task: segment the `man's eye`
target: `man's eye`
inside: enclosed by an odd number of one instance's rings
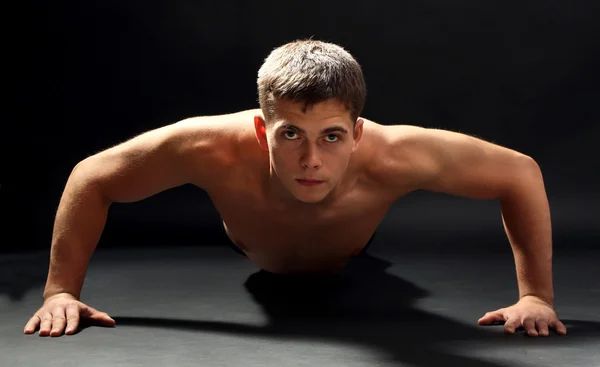
[[[333,141],[329,140],[327,141],[330,142],[337,142],[335,141],[339,140],[339,136],[338,136],[334,134],[330,134],[332,135],[328,135],[327,138],[332,138]]]
[[[295,137],[290,137],[289,134],[297,135],[296,134],[296,133],[292,131],[287,131],[283,133],[285,137],[291,140],[295,139],[293,138]]]

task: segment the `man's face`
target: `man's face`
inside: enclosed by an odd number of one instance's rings
[[[256,135],[262,148],[268,149],[272,168],[272,178],[277,179],[290,194],[298,200],[307,203],[316,203],[325,199],[341,180],[348,166],[351,155],[357,149],[362,133],[363,120],[358,119],[355,129],[349,112],[344,105],[334,100],[330,100],[314,105],[303,114],[301,104],[283,100],[277,104],[274,118],[267,123],[261,118],[255,118]],[[319,180],[318,184],[306,182],[302,180]]]

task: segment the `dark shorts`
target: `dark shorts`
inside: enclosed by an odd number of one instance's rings
[[[369,247],[370,247],[376,233],[375,231],[367,243],[360,252],[360,253],[355,256],[356,257],[363,256],[366,252]],[[246,257],[248,256],[232,242],[228,241],[229,244],[232,249],[239,254]]]

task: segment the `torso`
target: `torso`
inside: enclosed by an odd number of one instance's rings
[[[269,170],[268,152],[261,150],[254,133],[253,118],[261,110],[250,110],[228,116],[227,121],[223,121],[223,128],[228,131],[223,138],[232,143],[231,153],[214,175],[213,184],[203,187],[211,199],[222,220],[227,235],[253,262],[263,269],[275,273],[294,273],[327,271],[340,269],[355,255],[362,250],[375,231],[390,207],[398,199],[398,192],[386,189],[377,173],[377,155],[374,151],[380,144],[379,138],[385,127],[365,119],[362,138],[358,150],[352,155],[339,197],[326,206],[309,205],[301,203],[297,206],[282,208],[265,194],[260,177]],[[220,143],[221,149],[226,149],[227,144]]]

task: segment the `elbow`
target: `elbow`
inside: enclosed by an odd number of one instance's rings
[[[523,195],[523,193],[531,193],[533,190],[544,189],[543,176],[539,164],[531,157],[523,155],[517,158],[517,162],[514,164],[513,175],[512,179],[500,196],[501,199],[511,198],[517,195]]]
[[[526,169],[532,170],[541,171],[541,169],[537,161],[530,156],[524,155],[523,154],[520,158],[521,165]]]

